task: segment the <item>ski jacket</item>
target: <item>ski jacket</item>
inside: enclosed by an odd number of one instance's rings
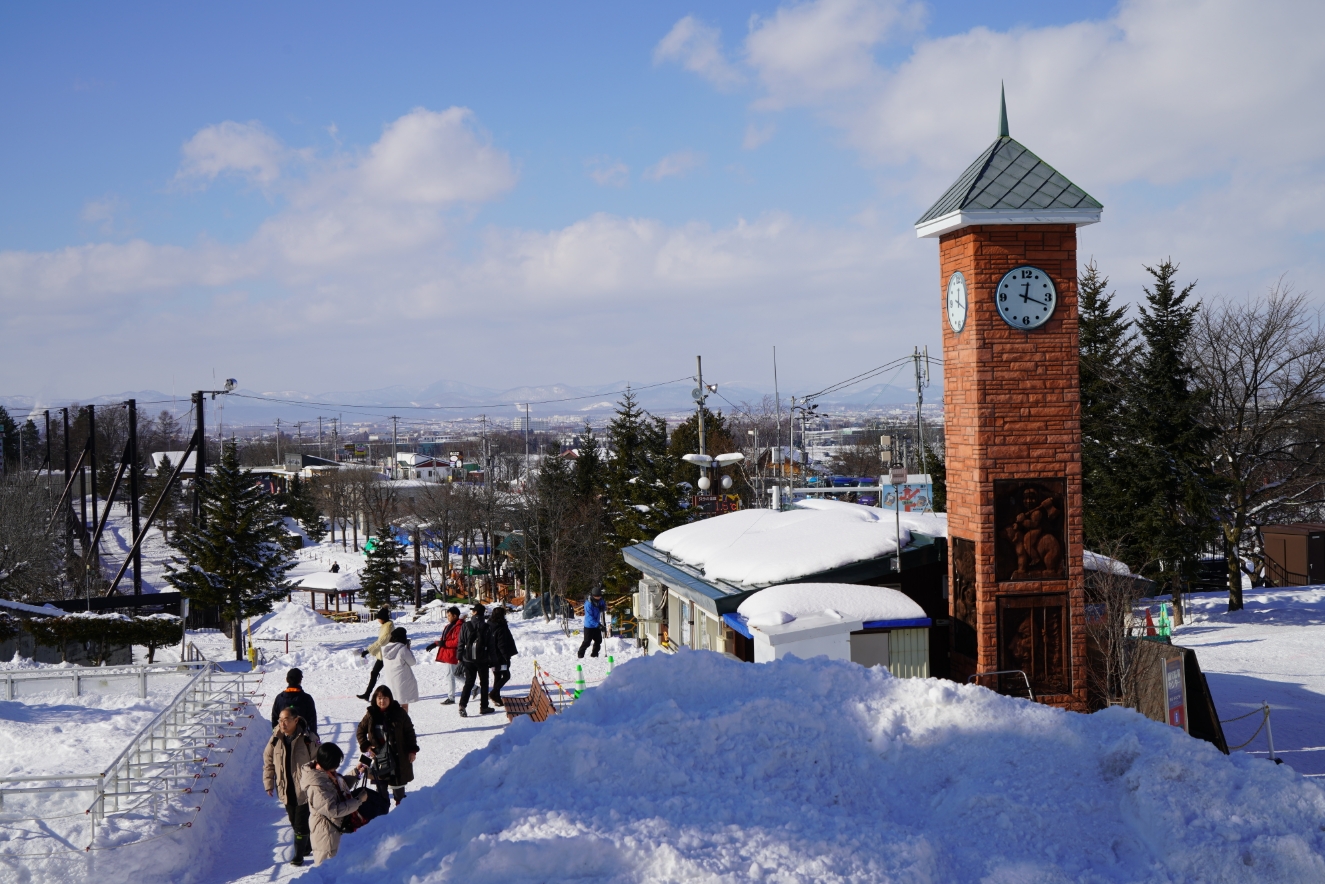
[[[337,773],[323,771],[309,765],[300,769],[302,784],[307,794],[310,811],[310,829],[314,860],[317,865],[336,855],[341,838],[340,821],[359,807],[364,799],[353,796],[343,778]]]
[[[361,753],[379,750],[384,743],[389,745],[396,758],[396,781],[388,785],[395,787],[403,787],[413,779],[413,767],[408,755],[419,751],[415,729],[409,714],[395,702],[384,712],[374,704],[369,706],[356,731],[356,738]]]
[[[301,782],[300,771],[314,760],[320,742],[301,722],[294,736],[287,738],[276,728],[264,749],[263,760],[263,780],[264,790],[274,790],[283,805],[308,803],[306,792]],[[292,793],[295,800],[291,800]]]
[[[518,654],[518,650],[510,629],[504,616],[494,616],[488,625],[489,635],[489,664],[493,666],[504,665],[509,665],[512,658]]]
[[[605,600],[601,597],[596,600],[591,596],[585,599],[583,624],[585,629],[596,628],[603,628],[606,610]]]
[[[271,721],[273,729],[277,726],[280,713],[287,708],[291,708],[302,720],[312,734],[317,737],[317,713],[314,699],[299,687],[292,686],[287,688],[276,696],[271,713]]]
[[[416,702],[419,698],[419,691],[416,678],[412,670],[417,661],[408,645],[400,642],[391,642],[382,647],[383,670],[381,674],[381,682],[389,687],[396,702],[402,704]]]
[[[389,643],[391,634],[395,627],[394,622],[389,620],[380,626],[378,639],[367,647],[367,653],[375,657],[379,660],[382,660],[382,648]]]
[[[454,664],[458,662],[457,650],[459,645],[459,640],[464,621],[459,619],[452,623],[448,623],[439,639],[436,662]]]
[[[488,664],[489,650],[488,644],[489,638],[488,627],[481,617],[472,615],[464,624],[460,634],[458,652],[459,661],[467,665],[484,666]]]

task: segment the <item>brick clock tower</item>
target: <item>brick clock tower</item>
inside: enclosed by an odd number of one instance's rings
[[[944,359],[944,393],[953,678],[963,681],[975,673],[1005,673],[980,677],[981,684],[1024,695],[1023,671],[1037,701],[1082,710],[1087,706],[1084,594],[1076,228],[1100,221],[1103,206],[1009,136],[1005,101],[1001,107],[999,135],[916,224],[918,236],[939,238]]]

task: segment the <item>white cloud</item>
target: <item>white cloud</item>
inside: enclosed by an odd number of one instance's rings
[[[643,177],[649,180],[658,181],[671,177],[683,177],[690,172],[702,166],[707,158],[703,153],[690,150],[683,150],[665,156],[657,163],[644,170]]]
[[[654,63],[674,62],[680,64],[684,69],[697,74],[720,89],[729,89],[740,85],[744,80],[744,76],[739,69],[728,61],[722,49],[720,31],[716,28],[706,24],[690,15],[679,20],[655,48],[653,56]]]
[[[771,140],[776,131],[776,126],[772,124],[758,125],[754,123],[748,123],[745,130],[742,145],[745,150],[754,150]]]
[[[440,113],[419,108],[391,123],[356,170],[358,193],[376,201],[438,206],[452,203],[486,201],[510,190],[515,185],[516,177],[507,154],[494,148],[474,124],[472,112],[466,108],[453,107]]]
[[[280,176],[281,167],[287,156],[287,151],[280,141],[257,122],[240,123],[233,121],[224,122],[201,129],[182,146],[183,161],[176,175],[177,183],[200,179],[211,181],[226,173],[238,174],[260,185],[269,185]]]
[[[599,156],[586,161],[588,175],[598,184],[602,186],[623,187],[629,182],[629,168],[624,162],[605,156]]]
[[[770,19],[755,21],[745,43],[745,60],[757,75],[767,93],[760,106],[773,108],[810,101],[832,94],[855,89],[872,81],[879,71],[874,60],[874,49],[888,38],[912,31],[922,20],[923,8],[917,3],[900,0],[821,0],[780,8]]]
[[[101,198],[87,201],[80,212],[79,219],[86,223],[95,225],[102,234],[107,236],[124,233],[126,229],[121,219],[128,204],[116,194],[107,194]]]

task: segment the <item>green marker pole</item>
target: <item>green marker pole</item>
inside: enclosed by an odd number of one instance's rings
[[[575,685],[574,698],[578,699],[580,695],[585,691],[586,685],[583,674],[582,664],[577,664],[577,676]]]

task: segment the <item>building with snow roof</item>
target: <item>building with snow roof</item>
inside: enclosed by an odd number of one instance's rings
[[[835,501],[805,500],[784,511],[745,510],[704,519],[661,533],[656,539],[623,549],[624,560],[642,573],[636,608],[643,639],[650,653],[675,651],[679,646],[725,652],[744,659],[756,660],[755,643],[765,641],[770,649],[794,640],[782,636],[805,631],[807,621],[789,629],[760,628],[760,636],[738,617],[742,603],[764,589],[786,585],[824,584],[885,587],[914,606],[910,620],[926,619],[926,624],[907,627],[926,630],[925,646],[937,651],[924,674],[946,674],[946,523],[943,514],[903,513]],[[885,617],[842,617],[843,622],[871,622]]]

